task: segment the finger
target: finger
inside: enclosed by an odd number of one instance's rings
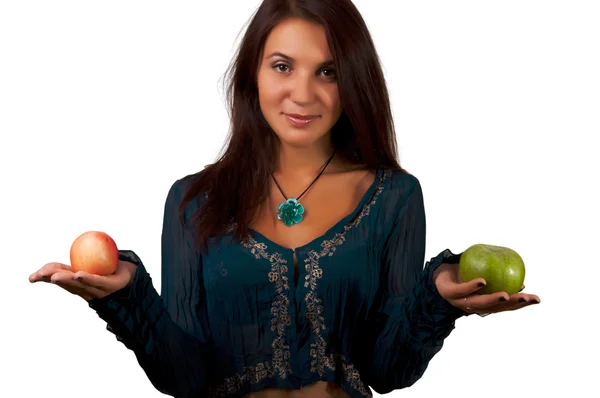
[[[131,271],[127,266],[120,263],[119,266],[114,274],[103,276],[80,271],[74,274],[74,279],[79,281],[88,286],[97,288],[107,292],[113,292],[119,290],[124,287],[129,283],[132,276]]]
[[[528,300],[532,299],[535,300],[540,301],[540,299],[537,295],[533,294],[527,293],[521,291],[519,292],[514,294],[509,297],[512,298],[524,298]]]
[[[72,278],[72,272],[67,270],[60,270],[51,274],[51,276],[43,276],[34,282],[42,281],[56,285],[67,291],[72,294],[80,296],[88,296],[88,294],[75,287],[69,285],[64,283]]]
[[[54,274],[51,278],[51,283],[56,284],[62,288],[74,294],[79,295],[87,300],[93,297],[104,297],[107,293],[100,289],[86,285],[86,284],[74,279],[73,275],[75,275],[70,271],[62,271]]]
[[[77,271],[73,276],[73,280],[83,285],[106,292],[115,291],[118,287],[118,280],[119,278],[115,275],[111,275],[107,276],[88,273],[83,271]]]
[[[473,310],[486,310],[482,312],[489,312],[489,308],[508,301],[510,296],[505,292],[495,292],[497,293],[485,294],[477,294],[477,293],[466,296],[466,301],[464,297],[462,298],[456,299],[453,301],[454,305],[464,309],[469,312],[473,312]]]
[[[512,311],[523,307],[528,304],[527,300],[526,295],[522,294],[515,294],[510,296],[508,301],[496,305],[489,308],[489,310],[493,312]]]
[[[537,295],[520,292],[510,296],[509,300],[508,302],[512,303],[516,303],[528,305],[533,304],[539,304],[541,301],[539,297]]]
[[[512,311],[520,309],[527,306],[536,304],[540,302],[538,297],[534,295],[524,294],[516,294],[511,296],[510,296],[509,300],[503,303],[498,304],[490,307],[486,309],[486,312],[497,312]]]
[[[462,299],[466,296],[473,294],[486,285],[485,279],[481,278],[477,278],[467,282],[458,283],[454,282],[446,283],[439,283],[438,290],[441,296],[451,300]]]
[[[29,276],[29,282],[33,283],[41,281],[49,282],[52,275],[59,271],[71,271],[71,267],[65,264],[56,262],[51,262],[46,264],[41,268],[37,271],[33,273]]]

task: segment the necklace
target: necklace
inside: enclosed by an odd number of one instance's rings
[[[288,198],[284,193],[272,173],[271,175],[280,192],[286,200],[280,203],[277,208],[277,218],[287,226],[291,226],[302,221],[305,210],[304,206],[299,201],[300,199],[317,180],[322,174],[335,155],[336,151],[335,149],[333,153],[320,172],[310,185],[304,190],[301,195],[296,198]]]

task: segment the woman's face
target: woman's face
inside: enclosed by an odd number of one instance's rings
[[[258,87],[260,107],[265,118],[282,142],[295,147],[307,147],[329,139],[330,129],[338,120],[342,112],[338,90],[337,78],[324,29],[321,25],[296,18],[284,20],[276,26],[267,38],[258,72]],[[298,124],[288,118],[290,114],[315,117],[307,124]]]

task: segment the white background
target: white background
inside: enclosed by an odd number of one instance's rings
[[[426,261],[447,247],[457,254],[476,242],[510,246],[521,254],[527,266],[526,291],[540,295],[542,304],[519,311],[491,316],[461,318],[442,351],[434,358],[422,379],[409,389],[390,393],[389,397],[470,396],[501,397],[598,396],[598,329],[591,325],[598,311],[599,165],[597,137],[600,130],[600,12],[596,1],[360,1],[355,2],[370,28],[389,83],[403,166],[419,178],[424,190],[428,229]],[[67,262],[71,241],[85,230],[104,230],[114,237],[120,248],[135,249],[160,287],[160,236],[164,198],[174,180],[197,171],[217,157],[229,125],[221,88],[222,78],[246,22],[259,2],[247,0],[207,2],[105,1],[3,1],[0,6],[0,156],[1,187],[0,224],[3,273],[0,352],[1,397],[160,397],[130,352],[105,329],[105,323],[80,299],[51,284],[29,284],[28,275],[49,261]]]

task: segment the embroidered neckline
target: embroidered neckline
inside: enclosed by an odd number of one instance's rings
[[[286,247],[273,241],[254,229],[250,228],[248,234],[250,238],[254,238],[276,248],[280,252],[289,252],[297,250],[304,250],[310,247],[320,247],[322,242],[330,240],[329,236],[334,236],[344,230],[357,218],[362,218],[365,207],[369,207],[373,198],[382,188],[384,182],[391,172],[377,167],[376,175],[374,180],[352,212],[348,214],[339,220],[324,233],[304,245],[293,248]]]

